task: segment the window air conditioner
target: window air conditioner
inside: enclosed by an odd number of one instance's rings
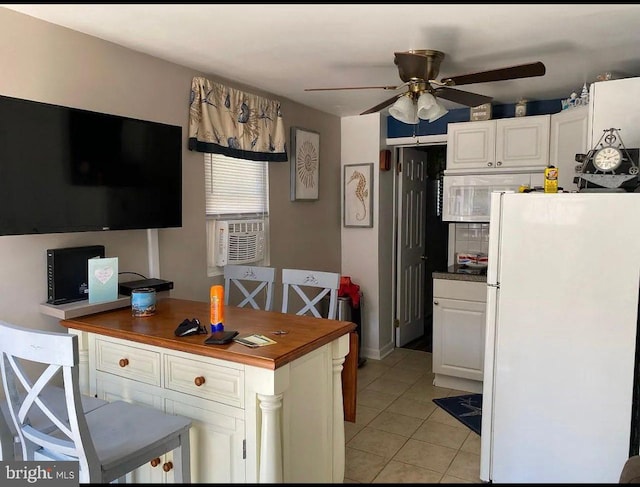
[[[264,256],[264,220],[218,220],[215,224],[216,266],[224,266],[228,264],[242,264],[256,262],[262,260]]]

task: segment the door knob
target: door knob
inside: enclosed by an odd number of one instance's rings
[[[424,256],[419,257],[422,259],[420,260],[427,261],[428,259],[428,257],[423,255]]]
[[[440,303],[438,301],[434,301],[434,305],[438,306],[437,305]]]

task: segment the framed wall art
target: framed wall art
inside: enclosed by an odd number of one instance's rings
[[[362,164],[350,164],[344,166],[344,184],[343,188],[344,200],[344,227],[373,227],[373,222],[372,205],[373,199],[373,163],[364,163]]]
[[[290,160],[291,193],[290,197],[291,201],[310,201],[317,200],[319,196],[319,133],[317,132],[297,127],[291,127],[291,138],[292,156]]]

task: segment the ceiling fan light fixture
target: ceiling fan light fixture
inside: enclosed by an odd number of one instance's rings
[[[436,107],[437,102],[434,96],[426,91],[421,93],[417,101],[417,114],[420,119],[427,120],[435,113]]]
[[[427,120],[431,123],[445,115],[449,111],[430,93],[426,91],[421,93],[417,101],[417,114],[420,119]]]
[[[448,113],[448,111],[440,102],[436,100],[436,103],[432,110],[428,119],[429,123],[433,122],[437,120]]]
[[[389,109],[389,114],[396,119],[407,124],[417,124],[419,121],[416,106],[410,96],[402,95]]]

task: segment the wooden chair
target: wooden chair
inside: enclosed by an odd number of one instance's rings
[[[275,268],[270,267],[239,265],[226,265],[224,268],[225,290],[224,300],[226,305],[229,305],[229,300],[233,285],[241,292],[244,298],[240,303],[234,306],[243,307],[249,304],[255,309],[263,309],[269,311],[272,309],[273,297],[273,285],[275,278]],[[256,300],[258,293],[266,288],[266,296],[264,302],[264,308],[260,308]],[[249,286],[249,281],[254,287],[250,291],[246,289],[245,284]]]
[[[310,315],[321,318],[335,319],[337,312],[337,297],[339,286],[340,275],[337,273],[307,270],[289,269],[282,269],[283,292],[282,301],[282,312],[285,313],[289,312],[289,290],[294,289],[304,305],[294,313],[297,315]],[[325,296],[329,296],[329,303],[327,316],[323,316],[316,307]]]
[[[79,483],[107,483],[122,478],[128,473],[163,454],[173,451],[174,478],[176,482],[190,483],[190,465],[189,432],[192,420],[180,416],[167,414],[153,408],[131,404],[123,401],[114,401],[87,412],[83,412],[78,377],[78,335],[27,329],[0,321],[0,364],[4,389],[8,402],[10,415],[20,438],[23,460],[79,461]],[[44,393],[47,385],[61,373],[65,396],[66,414],[60,415]],[[37,408],[55,427],[52,431],[48,428],[41,430],[29,420]],[[33,382],[25,372],[25,365],[33,364],[46,366]]]
[[[0,403],[0,461],[11,461],[20,460],[20,454],[18,446],[20,442],[20,438],[11,417],[8,401],[6,399]],[[51,405],[52,411],[59,417],[65,417],[66,413],[66,403],[65,392],[63,388],[52,385],[47,385],[43,390],[41,396],[45,398],[46,403]],[[29,417],[32,426],[39,430],[49,432],[53,431],[56,427],[39,408],[33,408]],[[85,413],[89,412],[108,403],[107,401],[83,394],[81,397],[82,408]]]

